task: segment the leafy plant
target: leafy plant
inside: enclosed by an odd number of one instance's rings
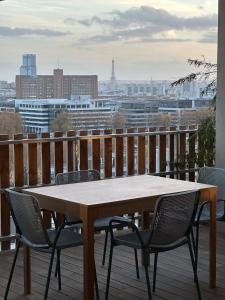
[[[190,57],[187,61],[189,65],[199,69],[199,71],[194,73],[190,73],[190,74],[175,81],[170,84],[173,86],[175,86],[183,84],[186,82],[190,82],[196,80],[204,80],[209,81],[205,88],[202,90],[201,94],[204,95],[210,92],[211,93],[215,94],[216,93],[217,83],[217,64],[212,63],[206,61],[204,56],[203,55],[202,59],[190,59]]]
[[[216,97],[217,79],[217,64],[207,62],[203,55],[202,59],[188,59],[188,64],[195,67],[199,69],[199,71],[195,73],[190,73],[190,74],[175,81],[170,85],[174,86],[181,85],[186,82],[190,82],[196,80],[206,80],[209,82],[200,94],[205,95],[209,93],[209,92],[214,94],[212,105],[209,109],[210,113],[209,116],[202,120],[201,121],[196,134],[191,137],[191,139],[198,139],[198,152],[191,155],[186,155],[186,159],[188,166],[194,167],[195,163],[200,167],[205,165],[209,166],[213,166],[215,161],[215,138],[216,134],[215,123]],[[191,140],[188,141],[191,142]]]

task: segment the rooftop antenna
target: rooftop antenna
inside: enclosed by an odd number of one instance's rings
[[[59,61],[59,57],[57,60],[57,68],[59,69],[60,64]]]

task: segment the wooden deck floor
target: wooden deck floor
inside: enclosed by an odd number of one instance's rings
[[[173,300],[180,299],[197,299],[197,298],[187,246],[173,251],[159,255],[159,259],[157,283],[157,290],[153,297],[153,300],[169,299]],[[121,247],[115,249],[114,255],[110,293],[110,299],[117,300],[121,299],[138,300],[142,300],[147,299],[146,285],[143,266],[141,268],[140,279],[136,280],[133,252]],[[199,269],[199,278],[202,295],[203,300],[221,299],[225,299],[225,222],[219,222],[217,232],[218,237],[217,242],[217,288],[212,290],[208,286],[208,226],[201,226],[200,252]],[[63,300],[76,299],[82,300],[82,246],[68,251],[64,251],[62,257],[62,291],[57,291],[57,280],[53,277],[50,285],[49,298],[53,300],[59,299]],[[24,297],[23,292],[23,272],[22,255],[20,254],[15,272],[11,289],[8,299],[23,299],[42,300],[43,296],[49,258],[48,254],[32,253],[32,295]],[[103,235],[96,235],[96,261],[100,292],[101,299],[104,299],[105,286],[106,282],[107,266],[101,266],[101,261],[103,245]],[[9,252],[0,254],[0,299],[3,299],[3,295],[7,281],[13,255]],[[152,276],[151,268],[150,270],[150,276]]]

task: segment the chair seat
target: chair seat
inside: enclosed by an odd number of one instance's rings
[[[60,234],[57,242],[56,247],[58,249],[63,249],[81,245],[83,244],[83,239],[82,235],[68,229],[63,229]],[[53,243],[57,233],[57,230],[48,230],[48,235],[51,242]]]
[[[109,217],[96,219],[94,223],[94,227],[96,231],[105,230],[107,230],[109,227],[109,223],[111,220],[117,218],[113,216],[114,217]],[[77,218],[70,217],[69,221],[72,223],[68,228],[72,229],[81,228],[83,227],[83,224],[81,219]],[[112,227],[116,228],[122,224],[116,223],[112,225],[114,226]],[[124,221],[127,221],[127,219],[128,218],[124,217]],[[73,220],[75,221],[72,221]]]
[[[82,223],[82,220],[80,218],[72,216],[66,215],[66,222],[72,223],[74,225]]]
[[[118,245],[122,245],[127,246],[133,248],[139,249],[143,248],[139,239],[136,233],[132,232],[124,235],[114,237],[115,244]],[[150,252],[154,253],[155,252],[161,252],[171,250],[180,246],[187,243],[187,239],[188,238],[184,237],[174,242],[176,243],[165,244],[167,245],[161,244],[150,244],[148,247]],[[148,244],[150,235],[151,234],[149,230],[147,231],[139,231],[142,240],[144,244],[144,245]]]
[[[95,220],[94,224],[95,230],[107,230],[109,228],[109,224],[111,220],[117,218],[115,217],[108,217],[104,218],[100,218],[96,220]],[[115,228],[119,226],[120,225],[121,227],[121,224],[116,223],[114,224],[113,225],[114,229]],[[128,219],[124,217],[125,222]]]
[[[136,233],[132,232],[132,233],[125,234],[123,235],[119,235],[114,237],[114,242],[115,240],[116,245],[122,245],[127,246],[132,248],[141,249],[142,247],[142,246],[138,237]],[[148,244],[147,243],[149,240],[150,235],[150,231],[149,230],[147,231],[139,231],[141,237],[144,244]]]

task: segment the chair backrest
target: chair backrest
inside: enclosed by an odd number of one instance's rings
[[[100,180],[100,175],[98,171],[96,170],[91,169],[89,170],[83,170],[70,172],[64,173],[60,173],[56,175],[56,184],[66,184],[84,182],[91,181]]]
[[[217,199],[224,200],[225,200],[225,169],[213,167],[206,167],[208,166],[200,168],[199,172],[198,181],[200,183],[202,183],[214,185],[218,186]]]
[[[49,238],[43,223],[43,219],[41,213],[38,203],[38,201],[35,197],[8,189],[5,190],[5,191],[10,204],[12,216],[18,231],[21,236],[22,240],[29,246],[35,248],[49,248],[50,244]]]
[[[60,184],[59,185],[63,184],[67,184],[92,181],[100,180],[100,174],[97,170],[91,169],[89,170],[85,170],[75,171],[64,173],[60,173],[56,175],[56,184]],[[77,221],[77,218],[74,217],[69,215],[64,215],[65,220],[68,222],[73,222]]]
[[[199,193],[198,191],[189,191],[185,192],[179,193],[162,196],[158,199],[155,210],[152,222],[152,228],[149,243],[156,245],[167,245],[172,244],[189,234],[194,221],[194,220],[198,205]]]

